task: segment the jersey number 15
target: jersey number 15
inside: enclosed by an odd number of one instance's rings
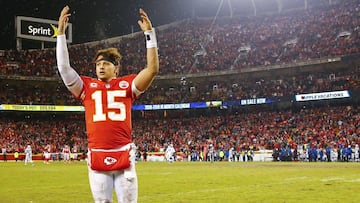
[[[126,97],[126,91],[124,90],[120,90],[106,91],[107,97],[107,102],[106,107],[103,103],[102,96],[102,91],[99,90],[92,93],[91,97],[95,102],[95,113],[93,116],[93,121],[95,122],[100,121],[104,121],[108,118],[113,121],[124,121],[126,118],[126,107],[124,103],[115,101],[116,96],[117,97]],[[108,108],[107,115],[106,115],[103,108]]]

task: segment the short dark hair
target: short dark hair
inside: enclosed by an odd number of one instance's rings
[[[111,47],[111,48],[104,49],[98,50],[98,51],[95,56],[93,60],[95,62],[100,55],[109,60],[116,66],[120,65],[120,61],[122,58],[122,57],[117,48],[115,48]]]

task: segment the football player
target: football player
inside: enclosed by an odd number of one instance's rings
[[[134,74],[118,77],[116,76],[120,71],[120,61],[122,57],[116,48],[111,48],[100,50],[96,53],[93,61],[95,65],[97,78],[92,78],[84,76],[79,76],[77,72],[70,66],[69,57],[66,41],[65,31],[71,14],[69,12],[70,8],[66,5],[62,10],[59,19],[56,53],[58,69],[65,85],[73,95],[81,100],[85,108],[85,117],[88,142],[88,151],[89,179],[91,191],[95,202],[112,202],[112,193],[114,189],[119,202],[137,202],[138,194],[138,186],[137,177],[135,169],[135,153],[132,149],[132,134],[131,111],[133,101],[149,87],[159,70],[159,63],[157,45],[157,41],[155,31],[147,14],[143,9],[139,9],[140,19],[138,23],[145,36],[147,52],[146,56],[147,62],[146,66],[138,74]]]

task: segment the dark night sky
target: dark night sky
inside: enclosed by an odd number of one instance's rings
[[[135,32],[140,30],[137,23],[139,16],[138,12],[139,8],[143,8],[147,12],[153,23],[153,26],[157,26],[185,18],[191,17],[192,9],[194,5],[193,0],[100,0],[96,1],[92,0],[70,0],[66,1],[56,0],[0,0],[1,15],[0,22],[0,49],[16,49],[15,24],[15,16],[23,16],[41,18],[53,20],[57,20],[61,10],[65,5],[69,5],[72,14],[70,21],[73,25],[73,44],[104,39],[111,37],[118,36],[131,33],[132,29]],[[212,0],[216,6],[220,0]],[[202,1],[210,2],[210,0],[204,0]]]
[[[69,5],[72,14],[70,21],[73,25],[73,44],[106,39],[107,38],[129,34],[133,31],[135,32],[140,31],[137,22],[140,18],[138,12],[139,8],[143,8],[148,14],[152,22],[154,27],[169,23],[186,18],[199,17],[213,17],[217,14],[220,16],[230,16],[230,14],[244,16],[250,16],[254,14],[254,6],[256,6],[257,13],[277,13],[279,2],[282,2],[282,8],[287,9],[298,8],[304,6],[304,0],[201,0],[0,0],[0,50],[12,49],[16,49],[15,24],[15,16],[24,16],[54,20],[58,19],[60,11],[65,5]],[[307,2],[310,4],[328,5],[329,0],[315,0]],[[39,46],[40,42],[32,42],[23,40],[23,48],[26,48],[26,43]],[[41,48],[39,47],[27,47],[30,48]],[[335,0],[338,1],[348,1],[346,0]]]

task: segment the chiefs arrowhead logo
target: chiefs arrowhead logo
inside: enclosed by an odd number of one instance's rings
[[[105,165],[112,165],[116,163],[117,161],[118,160],[112,157],[105,157],[104,160]]]
[[[119,87],[123,89],[125,89],[129,87],[129,83],[126,81],[120,81],[119,83]]]

